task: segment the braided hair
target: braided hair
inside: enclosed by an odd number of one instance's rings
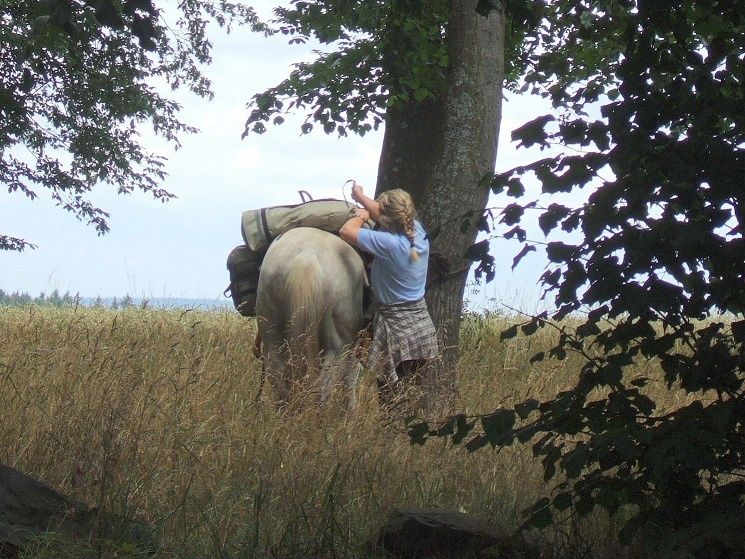
[[[411,260],[415,262],[419,260],[419,255],[416,250],[415,245],[415,230],[414,221],[417,216],[415,207],[409,193],[401,189],[394,189],[383,192],[377,199],[381,213],[380,220],[383,227],[393,232],[405,235],[408,239],[411,247],[410,254]]]

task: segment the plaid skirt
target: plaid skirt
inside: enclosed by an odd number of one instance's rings
[[[436,359],[438,355],[438,345],[436,331],[423,298],[417,301],[391,305],[377,305],[373,322],[373,338],[367,363],[375,367],[379,382],[395,384],[399,379],[395,369],[403,361]]]

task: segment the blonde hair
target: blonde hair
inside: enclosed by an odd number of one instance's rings
[[[414,244],[415,238],[415,228],[414,221],[417,216],[416,210],[411,197],[408,192],[401,189],[393,189],[384,192],[378,196],[377,201],[380,206],[380,222],[383,227],[393,232],[405,235],[409,240],[411,248],[410,253],[411,260],[415,262],[418,261],[419,257]]]

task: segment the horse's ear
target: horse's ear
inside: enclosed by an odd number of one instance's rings
[[[450,271],[450,262],[441,251],[431,250],[429,256],[427,276],[425,291],[428,291],[444,282]]]

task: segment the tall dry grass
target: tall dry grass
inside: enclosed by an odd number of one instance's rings
[[[282,415],[260,390],[260,366],[251,354],[255,323],[225,310],[212,312],[149,310],[61,309],[0,307],[0,461],[33,475],[65,493],[123,517],[143,519],[158,529],[160,543],[155,556],[187,558],[318,557],[366,557],[365,544],[393,508],[414,505],[436,505],[477,513],[512,529],[520,522],[520,511],[546,492],[540,465],[534,461],[529,447],[517,446],[497,453],[487,450],[470,455],[442,440],[412,447],[401,426],[379,412],[371,378],[362,383],[360,409],[352,415],[314,405],[295,415]],[[573,362],[528,364],[532,352],[551,347],[552,331],[500,343],[499,332],[508,325],[508,317],[471,317],[463,324],[458,406],[468,413],[482,412],[529,397],[547,398],[572,384]],[[597,517],[568,538],[565,528],[548,535],[557,554],[584,545],[596,556],[619,556],[612,542],[613,522]],[[117,549],[118,557],[138,551]]]

